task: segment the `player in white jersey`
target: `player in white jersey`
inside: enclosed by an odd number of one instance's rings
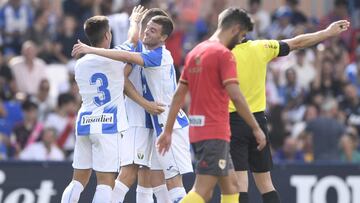
[[[157,187],[153,189],[151,183],[151,175],[150,171],[151,155],[154,149],[153,140],[153,127],[150,115],[140,106],[130,98],[126,98],[125,103],[127,114],[128,116],[129,128],[122,138],[121,159],[121,170],[116,185],[124,189],[117,192],[119,197],[118,200],[121,200],[128,188],[133,184],[137,177],[136,201],[144,203],[153,203],[153,191],[159,203],[170,202],[170,198],[165,183],[164,176],[162,172],[156,177],[158,182]],[[168,16],[163,10],[157,8],[153,8],[147,11],[143,7],[139,6],[133,9],[133,12],[130,18],[129,41],[120,46],[116,47],[117,49],[128,50],[134,50],[134,48],[131,42],[143,37],[144,30],[148,21],[154,16]],[[143,94],[143,87],[141,73],[144,67],[134,64],[130,74],[128,77],[138,92]],[[145,24],[140,29],[140,37],[138,31],[138,24],[141,19],[141,24]],[[140,50],[135,50],[139,52]]]
[[[111,200],[115,172],[118,172],[120,164],[120,147],[121,133],[128,128],[124,102],[124,80],[128,84],[124,77],[124,69],[126,64],[122,62],[116,61],[96,55],[88,54],[77,61],[75,68],[75,78],[78,85],[80,94],[82,98],[82,105],[78,113],[76,124],[76,140],[73,165],[74,170],[73,179],[63,192],[61,203],[78,202],[80,195],[87,183],[90,177],[92,169],[96,171],[97,181],[98,184],[93,199],[93,203],[102,202],[110,202]],[[104,48],[109,48],[112,37],[108,23],[108,19],[104,16],[95,16],[86,21],[84,27],[86,35],[93,46]],[[141,96],[137,95],[135,90],[130,88],[125,88],[127,93],[131,95],[137,101],[141,100],[140,103],[144,106],[150,106]]]
[[[144,97],[152,101],[157,101],[166,105],[165,112],[158,116],[152,116],[153,125],[156,132],[156,136],[160,134],[164,126],[173,94],[174,94],[176,85],[175,80],[175,72],[172,58],[169,51],[165,49],[164,42],[172,32],[173,26],[172,21],[168,17],[160,16],[156,16],[151,19],[146,28],[143,43],[147,49],[142,49],[142,44],[141,42],[137,43],[136,49],[141,49],[141,53],[112,50],[107,50],[90,47],[80,42],[74,46],[72,55],[83,53],[92,53],[127,62],[140,65],[144,67],[142,74],[142,81],[145,88],[144,93]],[[153,150],[157,157],[161,168],[164,172],[168,189],[172,197],[172,202],[177,202],[186,194],[182,184],[182,174],[192,172],[188,135],[188,120],[184,113],[180,112],[177,120],[178,124],[174,130],[174,137],[180,138],[174,142],[171,150],[163,156],[159,156],[157,150]],[[154,86],[152,88],[149,83]],[[157,91],[156,93],[151,91]]]

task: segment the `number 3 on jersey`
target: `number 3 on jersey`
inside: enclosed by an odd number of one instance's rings
[[[97,81],[100,81],[100,86],[96,89],[99,91],[97,92],[102,94],[102,96],[98,96],[94,97],[93,101],[97,106],[101,106],[109,102],[111,99],[110,91],[106,88],[108,88],[108,80],[105,74],[101,73],[96,73],[91,76],[90,83],[92,85],[96,85]]]

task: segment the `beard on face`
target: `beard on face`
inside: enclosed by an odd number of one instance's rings
[[[228,49],[231,50],[239,43],[240,43],[239,37],[239,33],[241,32],[238,33],[232,37],[228,45],[227,46]]]

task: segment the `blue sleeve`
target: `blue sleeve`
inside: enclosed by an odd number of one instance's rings
[[[28,23],[28,28],[32,27],[33,23],[33,19],[34,15],[33,17],[33,12],[30,6],[26,6],[28,17],[27,15],[28,19],[27,17]]]
[[[144,51],[141,53],[141,57],[142,57],[144,62],[144,66],[145,68],[150,67],[156,67],[161,65],[162,57],[162,49],[157,49],[153,50],[148,50]]]
[[[0,9],[0,29],[4,29],[5,27],[5,13],[4,15],[5,5],[4,7]]]
[[[123,44],[115,46],[115,49],[126,50],[124,51],[138,52],[142,52],[142,43],[140,41],[135,45],[132,43],[128,41],[124,42]]]

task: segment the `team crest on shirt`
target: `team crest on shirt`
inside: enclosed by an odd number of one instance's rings
[[[144,153],[140,152],[137,153],[137,157],[139,160],[143,160],[144,158]]]
[[[218,165],[220,169],[224,170],[226,166],[226,160],[224,159],[220,159]]]

